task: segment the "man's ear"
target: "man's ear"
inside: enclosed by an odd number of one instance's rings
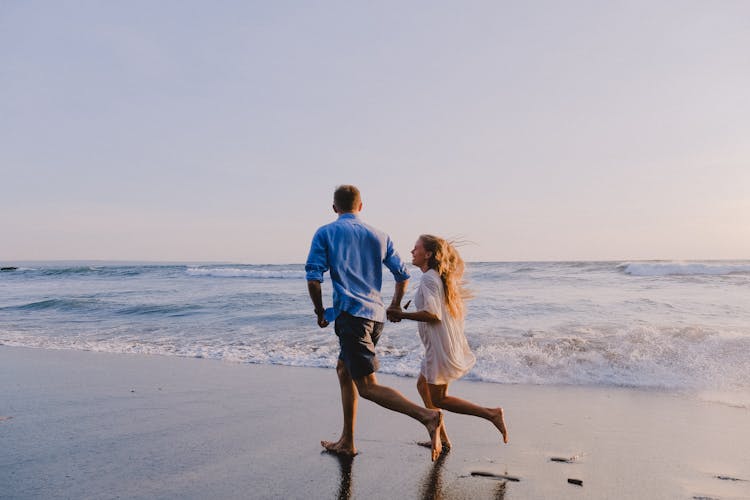
[[[338,210],[335,205],[334,203],[332,206],[334,212],[338,214]]]

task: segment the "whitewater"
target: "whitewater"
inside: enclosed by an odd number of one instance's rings
[[[613,386],[692,391],[715,394],[727,403],[738,399],[725,394],[750,394],[750,261],[683,262],[641,261],[637,262],[517,262],[469,263],[466,276],[475,298],[468,303],[466,334],[478,362],[467,378],[489,382]],[[154,264],[31,262],[14,264],[15,270],[0,272],[0,345],[207,358],[232,362],[273,364],[333,368],[339,350],[333,328],[317,328],[301,265],[193,264]],[[414,323],[387,324],[378,348],[382,372],[408,376],[417,375],[422,352]],[[406,300],[410,299],[422,273],[410,266],[411,280]],[[390,300],[394,282],[386,278],[383,290],[386,301]],[[330,281],[323,284],[326,304],[330,306]]]

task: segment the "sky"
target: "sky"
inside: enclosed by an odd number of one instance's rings
[[[130,1],[125,2],[0,0],[0,264],[31,260],[226,261],[244,263],[299,263],[305,260],[313,231],[336,218],[331,208],[334,187],[353,183],[362,190],[365,220],[389,233],[401,253],[406,255],[421,232],[468,241],[460,250],[468,261],[750,259],[750,1],[543,1],[524,2]]]

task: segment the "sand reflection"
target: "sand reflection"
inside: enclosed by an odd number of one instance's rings
[[[471,478],[464,478],[460,476],[446,482],[443,475],[449,452],[447,451],[442,453],[438,460],[432,464],[426,472],[422,480],[420,490],[420,499],[425,500],[439,500],[457,498],[471,498],[475,497],[488,498],[493,498],[497,500],[505,500],[506,481],[496,482],[477,481]],[[487,489],[490,483],[495,483],[490,491]]]
[[[427,471],[422,481],[420,498],[423,500],[442,499],[443,497],[443,469],[450,451],[444,451],[436,461],[431,466]]]
[[[349,500],[352,495],[352,466],[354,457],[327,453],[337,459],[340,471],[340,476],[338,492],[336,498],[340,500]]]
[[[445,466],[450,451],[446,451],[427,469],[419,485],[419,497],[423,500],[439,500],[453,498],[457,488],[464,493],[470,494],[478,485],[482,483],[483,497],[487,497],[487,483],[483,481],[467,490],[465,484],[459,485],[460,479],[452,485],[446,485],[443,476]],[[336,498],[340,500],[348,500],[352,498],[353,482],[353,467],[354,457],[332,454],[333,453],[322,452],[337,460],[339,467],[339,483]],[[506,481],[499,481],[492,491],[491,498],[498,500],[505,500]]]

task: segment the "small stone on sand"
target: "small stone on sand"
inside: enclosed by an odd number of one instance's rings
[[[718,478],[717,479],[729,481],[746,481],[746,480],[729,476],[718,475],[714,477]]]
[[[503,479],[514,482],[520,482],[520,478],[513,476],[506,475],[483,471],[472,471],[471,474],[473,476],[488,477],[492,478]]]

